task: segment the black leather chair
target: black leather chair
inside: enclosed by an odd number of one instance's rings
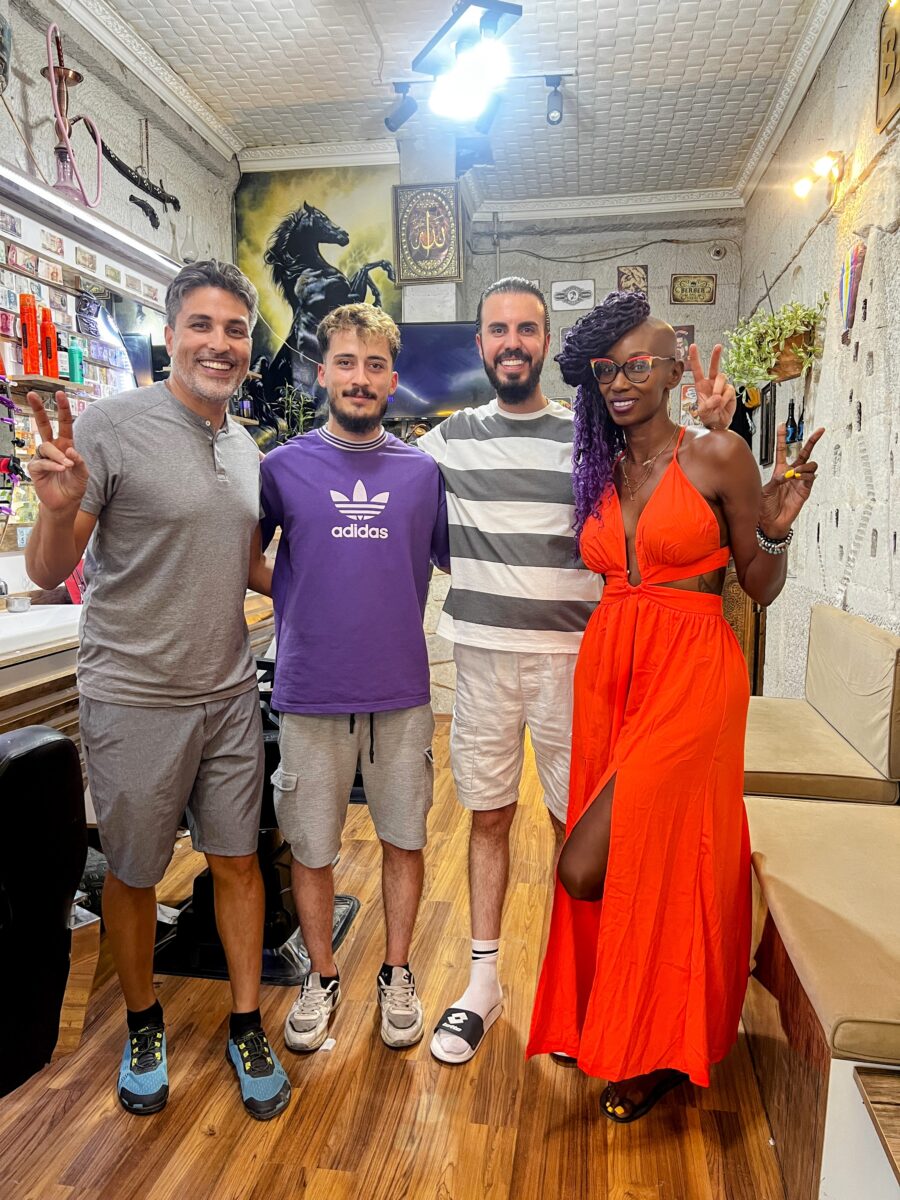
[[[49,1062],[58,1037],[61,1009],[70,967],[71,934],[69,924],[73,899],[86,862],[87,840],[83,786],[78,750],[71,740],[50,726],[31,726],[0,735],[0,808],[3,824],[0,855],[0,1028],[5,1031],[4,1048],[0,1058],[0,1095],[6,1095]]]
[[[278,827],[271,779],[280,761],[278,719],[269,706],[275,661],[257,658],[261,696],[260,711],[265,764],[262,806],[257,851],[265,892],[262,980],[267,983],[296,987],[309,969],[309,959],[298,928],[298,919],[291,886],[291,852]],[[176,926],[157,942],[154,966],[159,973],[217,978],[227,978],[227,966],[215,919],[213,880],[207,869],[195,878],[191,899],[182,906]],[[354,896],[335,896],[334,947],[344,938],[360,903]]]

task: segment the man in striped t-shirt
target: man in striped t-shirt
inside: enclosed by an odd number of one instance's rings
[[[440,1020],[431,1044],[432,1054],[446,1062],[467,1062],[502,1009],[502,992],[497,972],[500,927],[509,869],[509,833],[517,805],[526,724],[530,730],[538,772],[558,843],[563,838],[568,797],[573,672],[583,630],[599,598],[599,578],[584,568],[575,552],[571,463],[574,418],[568,409],[543,397],[539,380],[550,342],[549,314],[541,292],[525,279],[501,279],[486,290],[478,307],[476,340],[497,397],[488,405],[455,413],[417,442],[438,462],[446,484],[453,581],[437,631],[453,642],[458,686],[451,735],[451,762],[459,800],[472,814],[469,849],[470,904],[473,944],[470,985]]]

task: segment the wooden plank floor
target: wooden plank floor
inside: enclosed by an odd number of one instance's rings
[[[336,1048],[303,1058],[282,1054],[294,1086],[294,1102],[285,1117],[262,1125],[244,1115],[230,1068],[224,1060],[228,1004],[227,984],[161,976],[157,986],[167,1014],[172,1098],[163,1113],[149,1118],[130,1117],[119,1106],[112,1090],[123,1043],[123,1005],[103,953],[81,1045],[0,1103],[0,1200],[357,1200],[682,1200],[784,1200],[776,1160],[743,1037],[706,1091],[689,1088],[666,1098],[648,1118],[629,1127],[613,1127],[597,1111],[602,1084],[544,1058],[524,1062],[524,1043],[547,918],[552,841],[529,752],[521,806],[513,832],[512,872],[500,971],[507,990],[507,1008],[474,1061],[458,1068],[433,1061],[426,1040],[410,1052],[391,1052],[379,1040],[373,984],[383,955],[378,846],[363,808],[352,806],[337,881],[340,889],[359,895],[363,907],[339,955],[345,996],[333,1026]],[[426,887],[412,959],[429,1021],[459,994],[467,977],[466,819],[457,807],[447,763],[447,728],[443,725],[436,739],[437,785],[427,862]],[[275,1045],[291,996],[284,988],[264,992],[263,1013]],[[193,867],[181,851],[165,897],[186,887]]]

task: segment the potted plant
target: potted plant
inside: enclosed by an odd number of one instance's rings
[[[822,352],[821,340],[817,336],[828,302],[827,293],[818,304],[811,306],[793,300],[770,313],[759,310],[750,317],[740,320],[734,330],[727,332],[728,347],[723,358],[722,369],[737,387],[755,387],[772,381],[781,382],[797,378],[806,373]]]

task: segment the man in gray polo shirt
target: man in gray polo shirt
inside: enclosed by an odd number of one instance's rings
[[[259,519],[259,455],[254,442],[226,413],[228,402],[247,374],[257,292],[236,267],[213,260],[183,268],[166,293],[166,343],[171,359],[170,380],[95,402],[73,424],[65,394],[57,393],[59,424],[56,438],[37,394],[28,394],[42,440],[30,471],[42,508],[25,555],[30,578],[50,589],[69,576],[87,548],[87,587],[78,662],[82,743],[99,831],[109,866],[102,903],[106,928],[127,1007],[128,1033],[116,1092],[130,1113],[156,1113],[167,1103],[168,1081],[163,1013],[154,991],[152,966],[156,918],[156,886],[167,868],[182,814],[186,811],[195,849],[205,853],[214,880],[217,920],[228,962],[233,1002],[226,1056],[236,1072],[244,1105],[256,1119],[273,1118],[290,1102],[290,1084],[263,1031],[258,1007],[264,896],[256,855],[263,772],[261,727],[254,665],[243,608],[252,542]]]

